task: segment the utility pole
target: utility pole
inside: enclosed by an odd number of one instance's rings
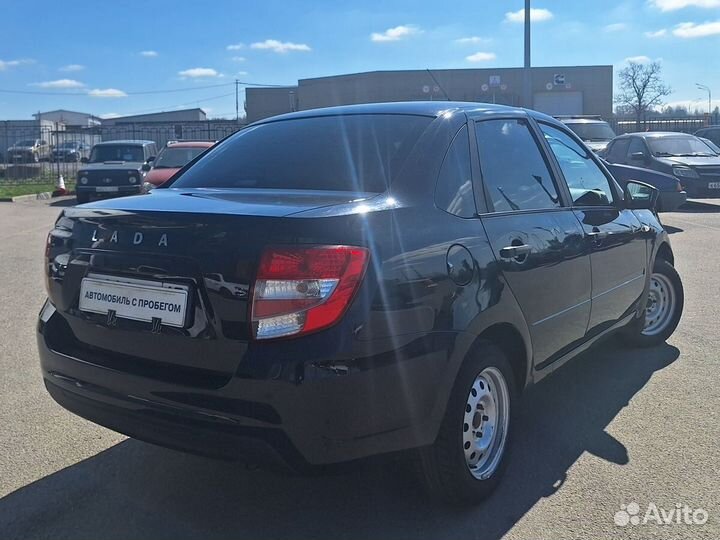
[[[522,106],[528,108],[532,108],[532,91],[531,68],[531,17],[530,0],[525,0],[524,17],[524,58],[523,81]]]
[[[236,119],[236,123],[239,122],[239,80],[235,78],[235,101]]]

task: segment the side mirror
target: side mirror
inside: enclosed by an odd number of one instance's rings
[[[155,160],[155,156],[151,156],[147,158],[146,162],[149,163],[153,162]]]
[[[89,163],[89,159],[86,157],[81,157],[81,163]]]
[[[151,170],[151,166],[150,163],[145,163],[141,166],[141,170],[144,172],[147,172]]]
[[[638,152],[633,152],[630,156],[632,160],[643,161],[643,162],[646,160],[646,156],[644,152],[640,151]]]
[[[656,210],[659,192],[655,187],[645,183],[633,180],[629,180],[625,185],[623,192],[625,200],[625,207],[629,209],[643,209]]]

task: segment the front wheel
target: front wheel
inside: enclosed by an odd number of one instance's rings
[[[632,345],[642,347],[654,346],[665,342],[672,334],[680,321],[684,304],[684,292],[681,278],[673,266],[667,261],[663,259],[656,259],[651,276],[644,316],[637,319],[627,327],[623,333],[623,338]]]
[[[515,387],[512,371],[504,353],[495,345],[486,342],[476,349],[472,358],[465,362],[456,379],[435,444],[420,451],[421,477],[431,494],[450,503],[474,504],[486,497],[495,489],[504,471],[511,430],[511,414],[514,410]]]

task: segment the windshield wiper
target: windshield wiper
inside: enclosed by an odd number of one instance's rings
[[[668,152],[656,152],[655,151],[654,156],[659,157],[676,157],[679,155]]]

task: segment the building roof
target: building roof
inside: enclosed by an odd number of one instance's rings
[[[75,111],[64,109],[56,109],[58,110],[45,111],[33,114],[32,116],[36,118],[39,116],[42,117],[43,115],[57,113],[68,113],[82,115],[91,118],[99,120],[101,119],[97,116],[89,113],[79,111]]]
[[[200,108],[190,108],[188,109],[180,109],[150,113],[113,117],[104,119],[105,122],[112,123],[135,122],[144,120],[141,119],[146,119],[168,117],[178,116],[189,113],[196,113],[206,118],[206,114],[204,110]]]

